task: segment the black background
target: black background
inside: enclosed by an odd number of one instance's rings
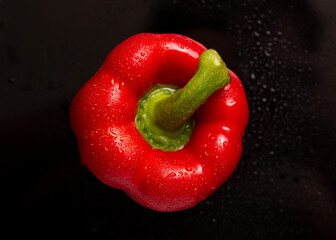
[[[156,1],[152,0],[112,1],[86,1],[0,0],[0,50],[1,178],[2,218],[7,223],[1,225],[2,230],[15,235],[20,232],[26,236],[41,235],[47,237],[52,235],[117,239],[298,239],[336,239],[336,153],[336,66],[335,53],[336,25],[335,2],[331,0],[263,1],[252,0],[194,1]],[[191,209],[173,213],[162,213],[143,208],[120,191],[103,185],[81,164],[75,139],[69,125],[69,104],[80,87],[93,76],[108,54],[116,45],[132,35],[141,32],[171,32],[186,35],[219,52],[228,65],[242,80],[249,103],[250,119],[243,142],[244,146],[243,156],[236,170],[228,181],[206,200]]]

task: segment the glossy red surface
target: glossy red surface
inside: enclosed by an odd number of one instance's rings
[[[149,208],[160,211],[177,211],[192,207],[206,198],[227,180],[236,167],[241,156],[242,150],[242,139],[248,119],[248,105],[242,84],[238,77],[230,70],[230,75],[232,80],[230,84],[214,93],[195,113],[196,126],[189,142],[182,150],[174,152],[165,152],[152,148],[140,134],[137,130],[134,123],[138,100],[156,84],[171,84],[183,87],[196,72],[199,56],[206,48],[199,43],[185,36],[174,34],[146,34],[134,35],[118,45],[109,55],[100,69],[84,86],[77,94],[72,103],[70,111],[71,125],[78,141],[82,163],[88,167],[98,179],[110,186],[121,189],[140,204]]]

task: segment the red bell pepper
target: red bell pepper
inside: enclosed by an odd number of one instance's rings
[[[139,204],[158,211],[177,211],[192,207],[206,198],[227,180],[238,164],[242,151],[242,139],[248,119],[248,106],[242,83],[236,75],[226,67],[216,51],[207,49],[199,43],[185,36],[174,34],[153,34],[145,33],[130,37],[119,45],[110,53],[100,69],[79,91],[72,102],[70,112],[71,126],[77,138],[82,162],[99,179],[106,184],[124,191]]]

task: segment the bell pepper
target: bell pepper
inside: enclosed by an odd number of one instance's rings
[[[242,139],[249,116],[247,100],[241,81],[226,65],[215,50],[206,48],[196,41],[178,34],[159,34],[141,33],[128,38],[112,50],[97,73],[80,89],[74,98],[70,108],[70,122],[77,139],[82,163],[102,182],[112,187],[122,190],[138,203],[153,210],[168,212],[183,210],[194,206],[205,199],[223,184],[235,170],[242,153]]]

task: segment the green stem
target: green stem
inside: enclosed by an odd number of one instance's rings
[[[166,151],[177,151],[183,148],[189,140],[195,124],[194,118],[192,116],[199,106],[205,102],[207,98],[217,90],[230,83],[231,79],[227,67],[215,50],[210,49],[203,52],[200,57],[198,68],[196,73],[186,86],[180,89],[176,86],[159,84],[152,89],[138,101],[138,108],[135,120],[136,127],[141,134],[152,147]]]
[[[227,67],[217,52],[213,48],[205,51],[201,54],[198,66],[198,70],[191,80],[181,89],[177,90],[175,94],[158,103],[156,107],[155,116],[157,124],[168,130],[174,130],[183,125],[206,100],[212,94],[219,89],[230,83],[231,79]]]

